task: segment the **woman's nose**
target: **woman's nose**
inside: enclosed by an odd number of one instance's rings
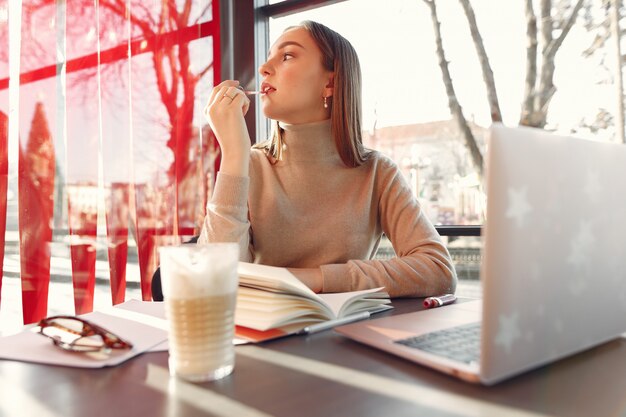
[[[266,63],[261,64],[258,70],[260,74],[260,75],[265,76],[269,75],[271,72],[271,67],[268,62],[264,62]]]

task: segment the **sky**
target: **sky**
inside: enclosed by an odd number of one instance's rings
[[[436,54],[433,28],[428,7],[420,0],[386,0],[383,8],[379,0],[350,0],[295,15],[271,20],[271,44],[286,27],[307,19],[319,21],[340,33],[352,43],[360,57],[364,84],[364,127],[370,128],[377,119],[377,127],[450,119],[446,94]],[[520,0],[471,0],[492,67],[505,124],[514,125],[518,122],[524,87],[526,43],[525,31],[524,2]],[[591,43],[591,35],[584,30],[579,19],[578,25],[573,28],[558,54],[555,81],[558,90],[553,100],[549,118],[550,126],[566,133],[583,118],[594,118],[599,106],[609,107],[612,112],[616,106],[612,86],[597,84],[600,73],[596,60],[581,57],[580,52]],[[481,71],[463,10],[459,1],[437,1],[444,47],[458,98],[467,118],[483,126],[490,125],[489,110]]]

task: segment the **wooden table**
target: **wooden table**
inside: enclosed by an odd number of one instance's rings
[[[0,360],[0,416],[185,416],[204,415],[245,416],[409,416],[494,415],[626,416],[626,339],[620,339],[491,387],[471,385],[343,338],[331,331],[307,336],[294,336],[255,346],[238,346],[235,372],[225,379],[211,383],[191,384],[167,377],[167,352],[144,354],[117,367],[94,370],[64,368]],[[395,310],[377,316],[397,314],[421,309],[421,299],[394,300]]]

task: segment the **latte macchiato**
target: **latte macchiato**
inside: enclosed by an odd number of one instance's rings
[[[234,367],[234,316],[238,279],[237,275],[238,247],[234,244],[209,244],[207,245],[188,245],[161,248],[161,274],[163,282],[164,299],[169,327],[169,366],[171,374],[192,381],[203,381],[219,379],[231,373]]]
[[[170,340],[169,344],[171,365],[175,368],[174,373],[181,376],[200,375],[209,375],[220,372],[226,375],[230,373],[234,365],[234,352],[233,347],[235,298],[232,293],[215,296],[208,296],[192,299],[165,299],[167,316],[170,322]]]

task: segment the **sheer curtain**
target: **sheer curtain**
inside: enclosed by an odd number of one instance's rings
[[[0,193],[0,256],[4,262],[3,281],[18,277],[24,324],[46,317],[54,283],[72,280],[72,300],[61,307],[67,313],[85,313],[94,309],[94,287],[97,281],[110,286],[109,305],[125,301],[127,280],[139,283],[143,300],[151,300],[150,279],[158,262],[156,248],[198,233],[219,152],[201,112],[212,86],[220,80],[219,2],[207,0],[164,0],[147,2],[138,0],[23,0],[19,2],[0,0]],[[11,80],[11,85],[19,85],[18,93],[9,95],[9,68],[19,69],[19,80]],[[9,45],[20,50],[18,60],[9,60]],[[134,276],[127,276],[128,265],[138,265]],[[0,285],[0,310],[7,296]],[[8,124],[16,126],[9,135]]]

